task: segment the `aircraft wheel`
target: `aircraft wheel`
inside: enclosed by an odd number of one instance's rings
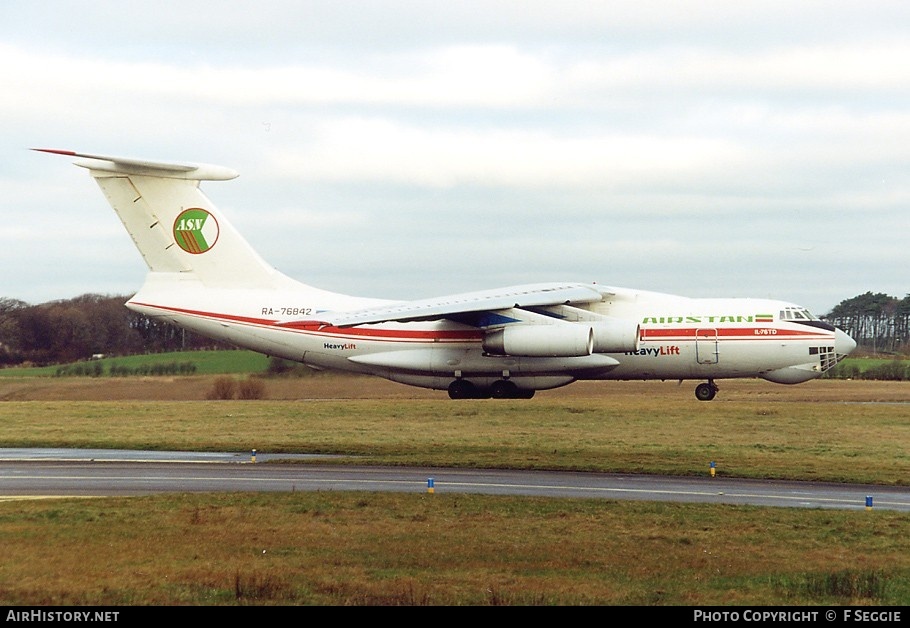
[[[703,383],[698,385],[695,390],[695,395],[698,400],[703,401],[710,401],[715,398],[717,391],[717,387],[711,382]]]
[[[507,380],[498,380],[491,385],[490,390],[492,398],[497,399],[517,398],[518,394],[521,392],[518,388],[515,383]]]
[[[452,381],[448,387],[448,394],[451,399],[464,399],[477,398],[477,389],[471,382],[463,379],[457,379]]]

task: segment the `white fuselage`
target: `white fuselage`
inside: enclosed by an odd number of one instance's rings
[[[79,158],[75,163],[88,169],[129,233],[149,269],[144,286],[127,304],[147,316],[162,318],[200,334],[273,356],[324,368],[372,374],[411,385],[448,390],[451,398],[529,398],[535,390],[553,388],[579,380],[618,379],[706,379],[695,389],[699,400],[711,400],[716,392],[715,379],[753,377],[790,385],[818,377],[855,348],[853,339],[792,303],[755,299],[695,299],[650,292],[577,283],[540,283],[402,302],[352,297],[315,288],[286,276],[267,264],[200,188],[200,181],[232,179],[238,173],[220,166],[166,162],[47,149],[39,150]]]
[[[320,312],[381,306],[385,301],[354,298],[302,286],[296,291],[246,290],[240,299],[236,291],[196,290],[190,281],[184,290],[176,291],[172,282],[160,293],[150,280],[128,306],[149,316],[161,316],[195,332],[259,352],[321,368],[371,374],[407,384],[445,390],[454,378],[468,378],[483,385],[505,377],[527,388],[545,389],[565,385],[577,380],[686,379],[713,379],[759,377],[781,383],[796,383],[819,377],[835,360],[838,332],[816,325],[781,319],[781,311],[793,304],[761,299],[696,299],[643,291],[610,288],[610,297],[585,309],[593,314],[634,321],[639,325],[635,346],[624,351],[565,357],[493,355],[483,349],[483,333],[473,326],[442,320],[419,322],[397,322],[341,327],[321,323]]]

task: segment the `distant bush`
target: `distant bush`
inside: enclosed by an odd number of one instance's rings
[[[233,377],[223,376],[215,379],[211,389],[205,398],[212,400],[228,400],[237,398],[242,400],[263,399],[265,396],[265,385],[261,380],[250,378],[238,382]]]
[[[210,400],[228,400],[234,398],[236,389],[236,382],[232,377],[217,377],[206,398]]]
[[[861,370],[857,364],[841,362],[833,368],[824,373],[823,378],[830,379],[860,379],[861,375]]]
[[[826,373],[823,377],[831,379],[852,379],[886,381],[910,381],[910,360],[888,360],[881,363],[870,366],[863,371],[857,363],[842,362]]]
[[[134,367],[119,366],[112,363],[109,370],[111,376],[151,376],[174,375],[189,375],[195,373],[197,369],[196,365],[191,362],[171,362],[169,363],[158,363],[144,364]]]
[[[240,382],[239,382],[237,395],[239,399],[245,400],[262,399],[265,397],[265,384],[258,379],[249,378]]]
[[[892,360],[871,367],[861,374],[862,379],[889,381],[904,381],[908,379],[908,373],[910,373],[906,361],[898,360]]]
[[[279,376],[289,374],[295,367],[295,363],[281,358],[272,357],[269,361],[267,372],[270,375]]]
[[[103,375],[103,367],[101,363],[97,362],[92,362],[88,363],[78,363],[58,368],[54,375],[58,377],[98,377]]]
[[[139,376],[182,375],[188,375],[196,372],[196,364],[189,362],[180,363],[173,362],[169,363],[148,364],[130,368],[112,363],[109,367],[108,372],[111,377]],[[56,368],[55,377],[99,377],[104,375],[104,368],[101,362],[94,361],[76,363]]]
[[[310,367],[300,363],[279,358],[271,357],[265,374],[270,377],[308,377],[314,375],[317,371]]]

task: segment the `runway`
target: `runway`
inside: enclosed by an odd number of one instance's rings
[[[323,462],[334,456],[245,452],[164,452],[158,451],[43,449],[0,449],[0,501],[43,498],[143,495],[170,492],[270,492],[363,490],[442,494],[447,493],[467,493],[574,498],[753,505],[757,506],[910,511],[910,487],[738,479],[718,476],[687,477],[546,471],[361,466],[351,459],[343,464]]]

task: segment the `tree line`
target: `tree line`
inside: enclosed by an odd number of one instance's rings
[[[73,299],[54,301],[36,305],[9,298],[0,298],[0,365],[15,365],[28,364],[42,366],[86,360],[98,355],[119,356],[177,351],[232,347],[181,329],[169,322],[133,312],[123,305],[131,297],[86,294]]]
[[[874,353],[910,353],[910,293],[900,299],[881,293],[868,292],[843,301],[836,306],[824,318],[842,329],[854,338],[862,349]]]
[[[133,312],[124,306],[129,296],[86,294],[75,298],[34,305],[15,299],[0,297],[0,365],[43,365],[60,364],[85,360],[97,355],[114,356],[231,347],[181,329],[169,322]],[[880,293],[868,292],[841,302],[828,313],[821,317],[841,328],[855,339],[863,350],[874,353],[910,353],[910,294],[900,299]]]

